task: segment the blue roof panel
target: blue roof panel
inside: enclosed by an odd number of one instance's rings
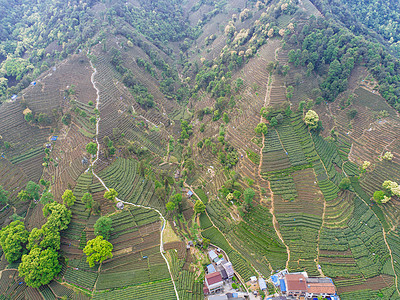
[[[286,292],[286,285],[284,279],[280,279],[279,282],[280,280],[280,288],[282,292]]]

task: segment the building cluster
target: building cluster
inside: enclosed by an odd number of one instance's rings
[[[213,294],[222,293],[224,289],[224,283],[231,281],[234,275],[234,270],[231,262],[225,260],[223,256],[219,254],[220,250],[218,249],[216,250],[212,250],[208,252],[208,254],[211,264],[207,266],[207,271],[205,276],[205,280],[203,290],[205,295]]]
[[[267,298],[272,300],[295,299],[313,299],[318,297],[322,297],[326,299],[339,300],[336,291],[334,284],[331,278],[325,277],[308,277],[307,272],[289,273],[285,270],[284,270],[275,275],[271,276],[271,280],[275,286],[280,288],[282,296],[273,298]]]

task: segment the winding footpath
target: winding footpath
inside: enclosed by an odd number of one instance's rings
[[[279,225],[275,214],[274,201],[274,195],[271,186],[270,181],[268,181],[262,177],[261,173],[263,158],[263,150],[265,146],[265,136],[266,135],[262,134],[262,146],[260,150],[260,162],[258,168],[258,175],[261,181],[267,181],[269,192],[270,190],[271,201],[271,205],[270,212],[272,216],[272,223],[275,231],[278,237],[286,248],[286,250],[288,257],[286,263],[286,267],[287,269],[289,264],[290,258],[290,251],[289,247],[285,242],[283,238],[279,229]],[[273,80],[272,73],[270,73],[267,83],[266,94],[264,100],[264,107],[269,106],[270,102],[270,97]],[[261,114],[260,119],[260,123],[263,122],[263,117]],[[275,57],[277,56],[277,52],[275,50]],[[262,197],[260,191],[260,200]],[[282,142],[280,141],[283,146]]]
[[[166,225],[166,220],[160,211],[154,208],[136,204],[133,204],[122,200],[116,197],[116,200],[123,203],[127,205],[131,205],[137,207],[148,209],[156,211],[159,215],[163,223],[161,230],[160,239],[160,252],[167,265],[168,269],[173,285],[177,300],[179,300],[179,297],[175,282],[171,272],[170,266],[168,261],[164,254],[163,241],[163,233],[165,229]],[[92,174],[96,177],[106,190],[109,191],[109,189],[104,182],[95,172],[93,167],[99,158],[100,146],[98,139],[99,128],[99,124],[101,119],[100,116],[97,116],[96,129],[96,138],[97,150],[96,159],[92,161],[89,167],[85,172],[92,170]],[[97,95],[96,100],[96,109],[99,109],[100,96],[100,92],[95,83],[94,78],[97,73],[97,70],[89,59],[91,67],[94,71],[91,76],[91,82],[95,90]]]

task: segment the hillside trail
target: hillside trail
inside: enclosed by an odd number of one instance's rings
[[[354,192],[358,197],[360,199],[364,202],[364,204],[368,206],[372,211],[375,216],[378,220],[382,227],[382,232],[384,240],[385,243],[389,251],[389,256],[390,254],[392,268],[395,276],[395,282],[396,290],[400,296],[400,291],[398,287],[398,276],[395,270],[394,263],[394,259],[391,247],[387,241],[386,234],[385,230],[381,222],[376,214],[374,210],[372,210],[364,199],[356,192]]]
[[[270,181],[267,181],[269,191],[270,191],[271,201],[271,205],[270,212],[272,216],[272,223],[275,231],[278,237],[286,248],[288,258],[286,262],[286,268],[288,268],[288,266],[290,259],[290,250],[288,246],[285,242],[280,232],[279,227],[274,211],[275,211],[274,206],[274,196],[273,192],[271,188]],[[273,81],[272,73],[270,73],[268,78],[267,85],[266,94],[264,100],[264,106],[262,107],[266,107],[269,105],[270,101],[270,97],[271,89]],[[266,181],[263,177],[262,178],[261,172],[263,157],[263,150],[265,146],[265,136],[263,133],[262,143],[262,147],[260,150],[260,162],[258,168],[258,175],[261,181]],[[262,116],[260,116],[260,117],[260,122],[264,121]],[[261,189],[260,191],[260,200],[261,198]]]
[[[225,239],[231,248],[238,252],[235,248],[229,241],[226,237],[224,233],[216,226],[209,215],[208,214],[206,209],[205,212],[211,223],[221,234]],[[248,293],[250,293],[249,292],[245,283],[245,282],[238,272],[236,274],[239,280],[245,288]],[[192,186],[187,184],[185,181],[184,186],[191,190],[194,195],[199,199],[201,199],[195,192]],[[210,244],[217,248],[220,248],[225,254],[228,259],[229,262],[230,260],[226,252],[218,245]],[[261,276],[260,272],[256,269],[254,265],[253,266],[250,261],[245,260],[254,267],[254,268],[259,274]]]
[[[169,263],[163,252],[164,252],[163,243],[163,233],[165,229],[166,225],[166,220],[160,211],[154,208],[136,204],[133,204],[122,200],[116,197],[115,199],[120,202],[124,203],[126,205],[131,205],[135,207],[138,207],[156,211],[159,215],[163,223],[162,225],[160,237],[160,252],[167,265],[168,269],[173,285],[177,300],[180,300],[174,279],[171,270]],[[99,124],[101,119],[99,114],[97,117],[96,128],[96,138],[97,150],[96,159],[92,161],[89,167],[85,172],[89,172],[91,168],[92,173],[99,181],[106,190],[109,191],[109,189],[104,182],[95,172],[93,167],[99,158],[100,144],[98,140],[99,128]],[[96,91],[96,109],[99,109],[100,97],[100,92],[95,83],[94,77],[97,73],[97,70],[89,59],[91,67],[94,71],[91,76],[91,82],[93,86]]]
[[[316,264],[318,272],[319,272],[322,277],[325,277],[324,272],[323,274],[322,268],[319,267],[319,255],[320,251],[319,247],[320,243],[320,237],[322,229],[324,224],[326,208],[326,202],[324,199],[324,204],[322,217],[322,221],[321,226],[318,233],[317,244],[317,256],[315,260],[314,260]]]

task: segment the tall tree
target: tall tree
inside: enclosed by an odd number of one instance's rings
[[[86,149],[88,153],[92,155],[96,155],[97,151],[97,144],[93,142],[89,142],[86,146]]]
[[[102,236],[106,239],[108,240],[111,232],[112,230],[112,219],[108,217],[104,216],[101,216],[96,222],[94,226],[94,232],[96,236]]]
[[[3,205],[7,203],[8,201],[8,196],[9,192],[3,189],[3,186],[0,185],[0,204],[4,204]]]
[[[200,200],[197,200],[195,203],[194,207],[194,211],[196,214],[201,213],[203,213],[204,212],[206,207],[205,207],[204,203]]]
[[[33,198],[31,199],[39,200],[39,194],[40,186],[32,181],[29,181],[26,186],[26,190],[30,195]]]
[[[67,229],[70,222],[72,213],[71,212],[66,206],[57,202],[52,202],[47,204],[46,204],[43,209],[43,213],[45,217],[48,217],[47,224],[49,228],[49,229],[53,229],[59,231]]]
[[[255,195],[255,191],[251,188],[247,188],[244,192],[243,197],[244,195],[244,200],[247,206],[250,207],[252,204],[253,199]]]
[[[20,221],[14,221],[0,231],[0,244],[7,260],[7,261],[11,263],[17,260],[26,252],[25,245],[28,239],[29,233],[25,228],[24,224]]]
[[[88,241],[87,244],[83,250],[83,251],[87,256],[87,263],[88,261],[90,267],[92,267],[97,263],[101,263],[105,260],[113,257],[112,253],[111,253],[113,249],[113,245],[109,242],[106,240],[104,240],[102,236],[97,236],[96,238]]]
[[[86,208],[88,209],[92,209],[94,200],[93,201],[93,196],[89,193],[85,193],[82,197],[81,201],[84,203]]]
[[[50,203],[54,201],[54,197],[52,193],[50,192],[44,192],[42,195],[42,196],[40,200],[44,206],[45,205],[48,203]]]
[[[73,193],[72,190],[67,189],[62,196],[63,204],[69,207],[73,205],[76,200],[76,198]]]
[[[49,283],[61,270],[61,267],[58,260],[58,253],[54,249],[50,248],[43,250],[39,248],[33,248],[28,255],[23,255],[21,261],[22,261],[18,268],[19,276],[23,277],[27,285],[31,287],[36,288]]]
[[[118,196],[118,192],[114,189],[112,188],[110,189],[104,193],[104,198],[108,199],[109,200],[114,201],[117,196]]]
[[[51,248],[55,250],[59,250],[60,248],[60,235],[59,231],[52,229],[54,228],[49,228],[49,227],[46,222],[40,229],[34,227],[29,235],[28,240],[27,250],[31,250],[35,248],[40,248],[42,249]]]

